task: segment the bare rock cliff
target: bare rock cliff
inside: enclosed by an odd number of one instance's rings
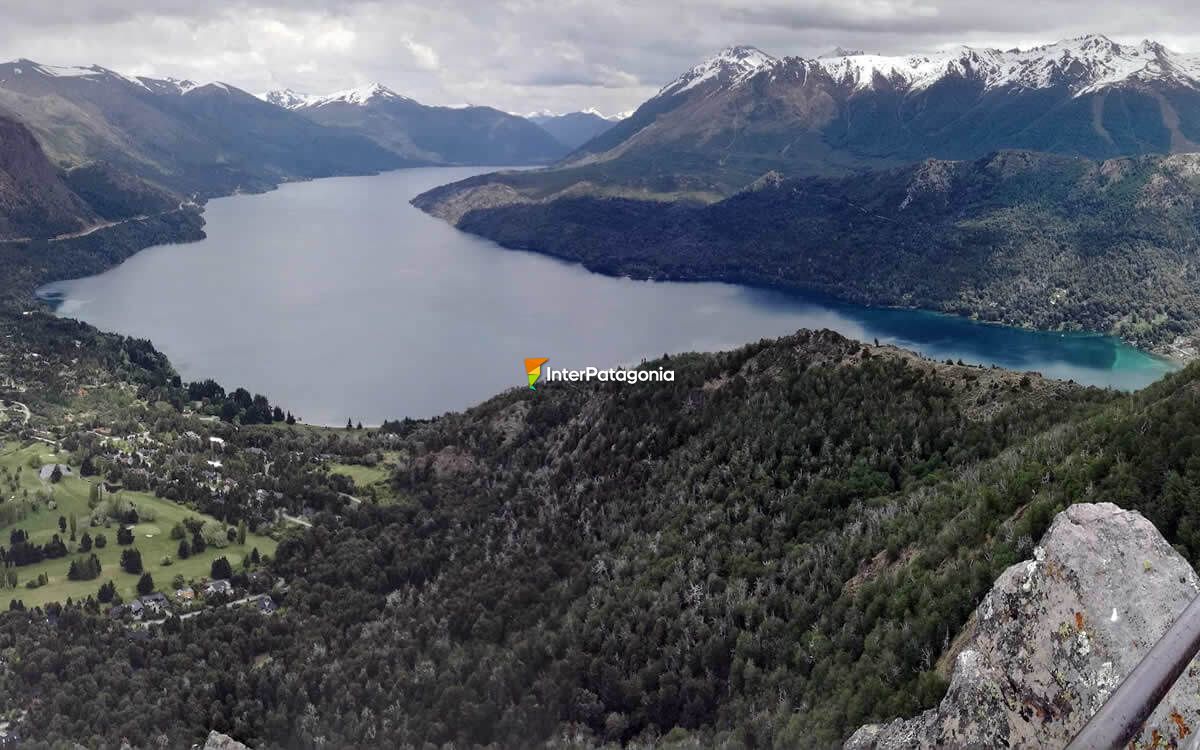
[[[845,743],[852,750],[930,747],[1064,747],[1200,590],[1200,582],[1192,568],[1142,515],[1106,503],[1073,505],[1055,519],[1032,559],[1005,570],[977,609],[962,651],[958,654],[948,692],[939,706],[913,718],[862,727]],[[1192,663],[1146,724],[1135,746],[1171,746],[1200,728],[1200,665]]]

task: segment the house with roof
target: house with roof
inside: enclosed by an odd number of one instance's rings
[[[153,592],[153,593],[141,596],[137,599],[142,605],[145,611],[157,614],[161,614],[167,611],[169,607],[169,603],[165,595],[160,592]]]
[[[217,579],[209,582],[205,587],[204,591],[206,596],[210,596],[214,594],[232,595],[233,591],[233,587],[229,580],[223,579]]]
[[[144,614],[145,608],[140,600],[135,599],[126,606],[126,611],[136,619],[141,619]]]
[[[271,614],[275,612],[278,607],[271,596],[267,595],[262,595],[257,600],[255,605],[259,612],[266,614]]]
[[[189,586],[187,586],[175,591],[175,597],[177,601],[184,603],[194,601],[196,596],[194,589]]]
[[[56,466],[64,477],[72,474],[70,467],[65,464],[56,464],[44,464],[39,471],[39,478],[43,481],[50,481]]]

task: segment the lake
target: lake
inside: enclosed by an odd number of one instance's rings
[[[219,198],[206,205],[207,239],[199,243],[154,247],[97,276],[47,285],[41,293],[58,301],[58,312],[108,330],[149,339],[169,356],[186,381],[212,377],[228,389],[244,386],[312,423],[344,424],[348,418],[368,424],[399,417],[426,417],[471,406],[502,390],[525,384],[523,357],[549,357],[554,368],[627,365],[667,353],[720,350],[806,328],[829,328],[860,340],[896,343],[932,357],[1038,371],[1048,376],[1125,389],[1141,388],[1174,368],[1111,337],[1025,331],[926,312],[841,305],[803,296],[717,283],[664,283],[605,277],[542,255],[508,250],[460,231],[409,206],[409,198],[434,186],[490,170],[470,168],[431,168],[290,184],[270,193]]]

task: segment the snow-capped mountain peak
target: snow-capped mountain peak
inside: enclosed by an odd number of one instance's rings
[[[374,83],[368,85],[336,92],[322,97],[316,97],[310,104],[317,107],[332,103],[339,102],[357,105],[365,105],[375,100],[388,100],[413,101],[407,97],[399,94],[381,83]]]
[[[836,81],[857,89],[872,89],[883,83],[907,90],[921,90],[948,76],[979,80],[987,88],[1016,88],[1039,89],[1065,85],[1077,96],[1127,82],[1167,80],[1199,88],[1200,56],[1173,53],[1160,44],[1147,40],[1137,45],[1122,45],[1102,35],[1087,35],[1025,50],[1001,50],[963,46],[924,55],[896,56],[858,54],[818,59],[815,64]]]
[[[291,89],[274,90],[258,95],[261,100],[289,109],[319,107],[335,103],[341,103],[362,106],[378,100],[414,101],[379,83],[374,83],[368,85],[339,91],[325,95],[315,95],[298,92]]]
[[[742,79],[762,69],[777,63],[777,59],[752,46],[733,46],[725,49],[696,66],[660,90],[657,96],[670,96],[686,92],[710,81],[716,80],[721,83],[731,83]]]
[[[274,90],[258,95],[260,99],[272,104],[288,109],[296,109],[306,105],[316,98],[310,95],[295,91],[290,89]]]
[[[607,115],[594,107],[589,107],[579,110],[564,112],[558,112],[547,109],[537,110],[524,113],[510,112],[509,114],[538,122],[576,115],[588,115],[596,117],[612,122],[620,121],[632,114],[633,110]]]
[[[759,76],[774,76],[790,71],[804,81],[808,73],[825,74],[839,85],[857,91],[889,87],[903,92],[923,90],[948,77],[977,81],[987,89],[1014,88],[1024,89],[1067,88],[1076,97],[1109,87],[1158,81],[1200,89],[1200,55],[1176,53],[1149,39],[1136,44],[1122,44],[1096,33],[1027,49],[1004,50],[965,46],[958,46],[927,53],[904,55],[878,55],[840,48],[817,58],[775,58],[751,46],[729,47],[693,68],[660,90],[658,97],[681,94],[714,80],[729,88]]]
[[[118,79],[142,88],[148,87],[138,78],[120,73],[97,65],[85,66],[61,66],[44,64],[23,58],[3,64],[15,75],[39,75],[54,78],[78,78],[98,80],[104,78]]]

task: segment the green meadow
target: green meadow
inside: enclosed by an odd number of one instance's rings
[[[22,520],[0,527],[0,546],[8,547],[10,531],[15,527],[28,531],[32,542],[42,545],[58,533],[71,551],[66,557],[48,560],[37,564],[6,569],[17,572],[19,581],[16,589],[0,588],[0,607],[7,609],[13,599],[20,599],[27,608],[70,598],[78,600],[95,594],[102,583],[112,580],[122,598],[127,602],[136,596],[135,586],[140,576],[124,572],[119,565],[123,547],[117,543],[118,525],[91,527],[88,523],[91,513],[88,502],[92,486],[98,479],[77,477],[78,466],[72,466],[73,473],[56,483],[41,480],[30,462],[39,459],[43,463],[67,463],[67,453],[56,454],[51,446],[44,444],[23,445],[8,443],[0,447],[0,466],[14,473],[21,469],[16,493],[6,481],[0,481],[0,501],[13,502],[27,489],[31,498],[38,492],[50,492],[57,507],[52,510],[40,503]],[[143,492],[121,491],[118,495],[134,504],[144,519],[132,527],[134,538],[132,546],[140,551],[145,571],[150,572],[158,589],[173,599],[172,580],[177,574],[189,581],[208,577],[213,559],[225,556],[236,571],[254,547],[263,555],[274,555],[277,542],[263,535],[247,534],[245,546],[231,542],[223,548],[210,547],[184,560],[177,559],[179,540],[170,538],[170,531],[175,524],[189,517],[209,521],[211,517],[170,501]],[[77,552],[78,542],[69,542],[70,528],[63,534],[59,528],[59,516],[70,518],[73,513],[77,520],[77,540],[86,530],[94,539],[99,533],[107,537],[107,547],[84,553]],[[71,561],[86,559],[96,553],[103,570],[98,578],[85,581],[69,581],[67,574]],[[25,582],[37,579],[44,572],[50,582],[35,589],[25,588]],[[162,564],[168,556],[172,564]]]
[[[374,466],[331,462],[328,466],[330,473],[345,476],[353,480],[356,487],[356,494],[366,500],[382,504],[387,504],[396,500],[390,481],[398,455],[393,452],[385,452],[382,460]]]

